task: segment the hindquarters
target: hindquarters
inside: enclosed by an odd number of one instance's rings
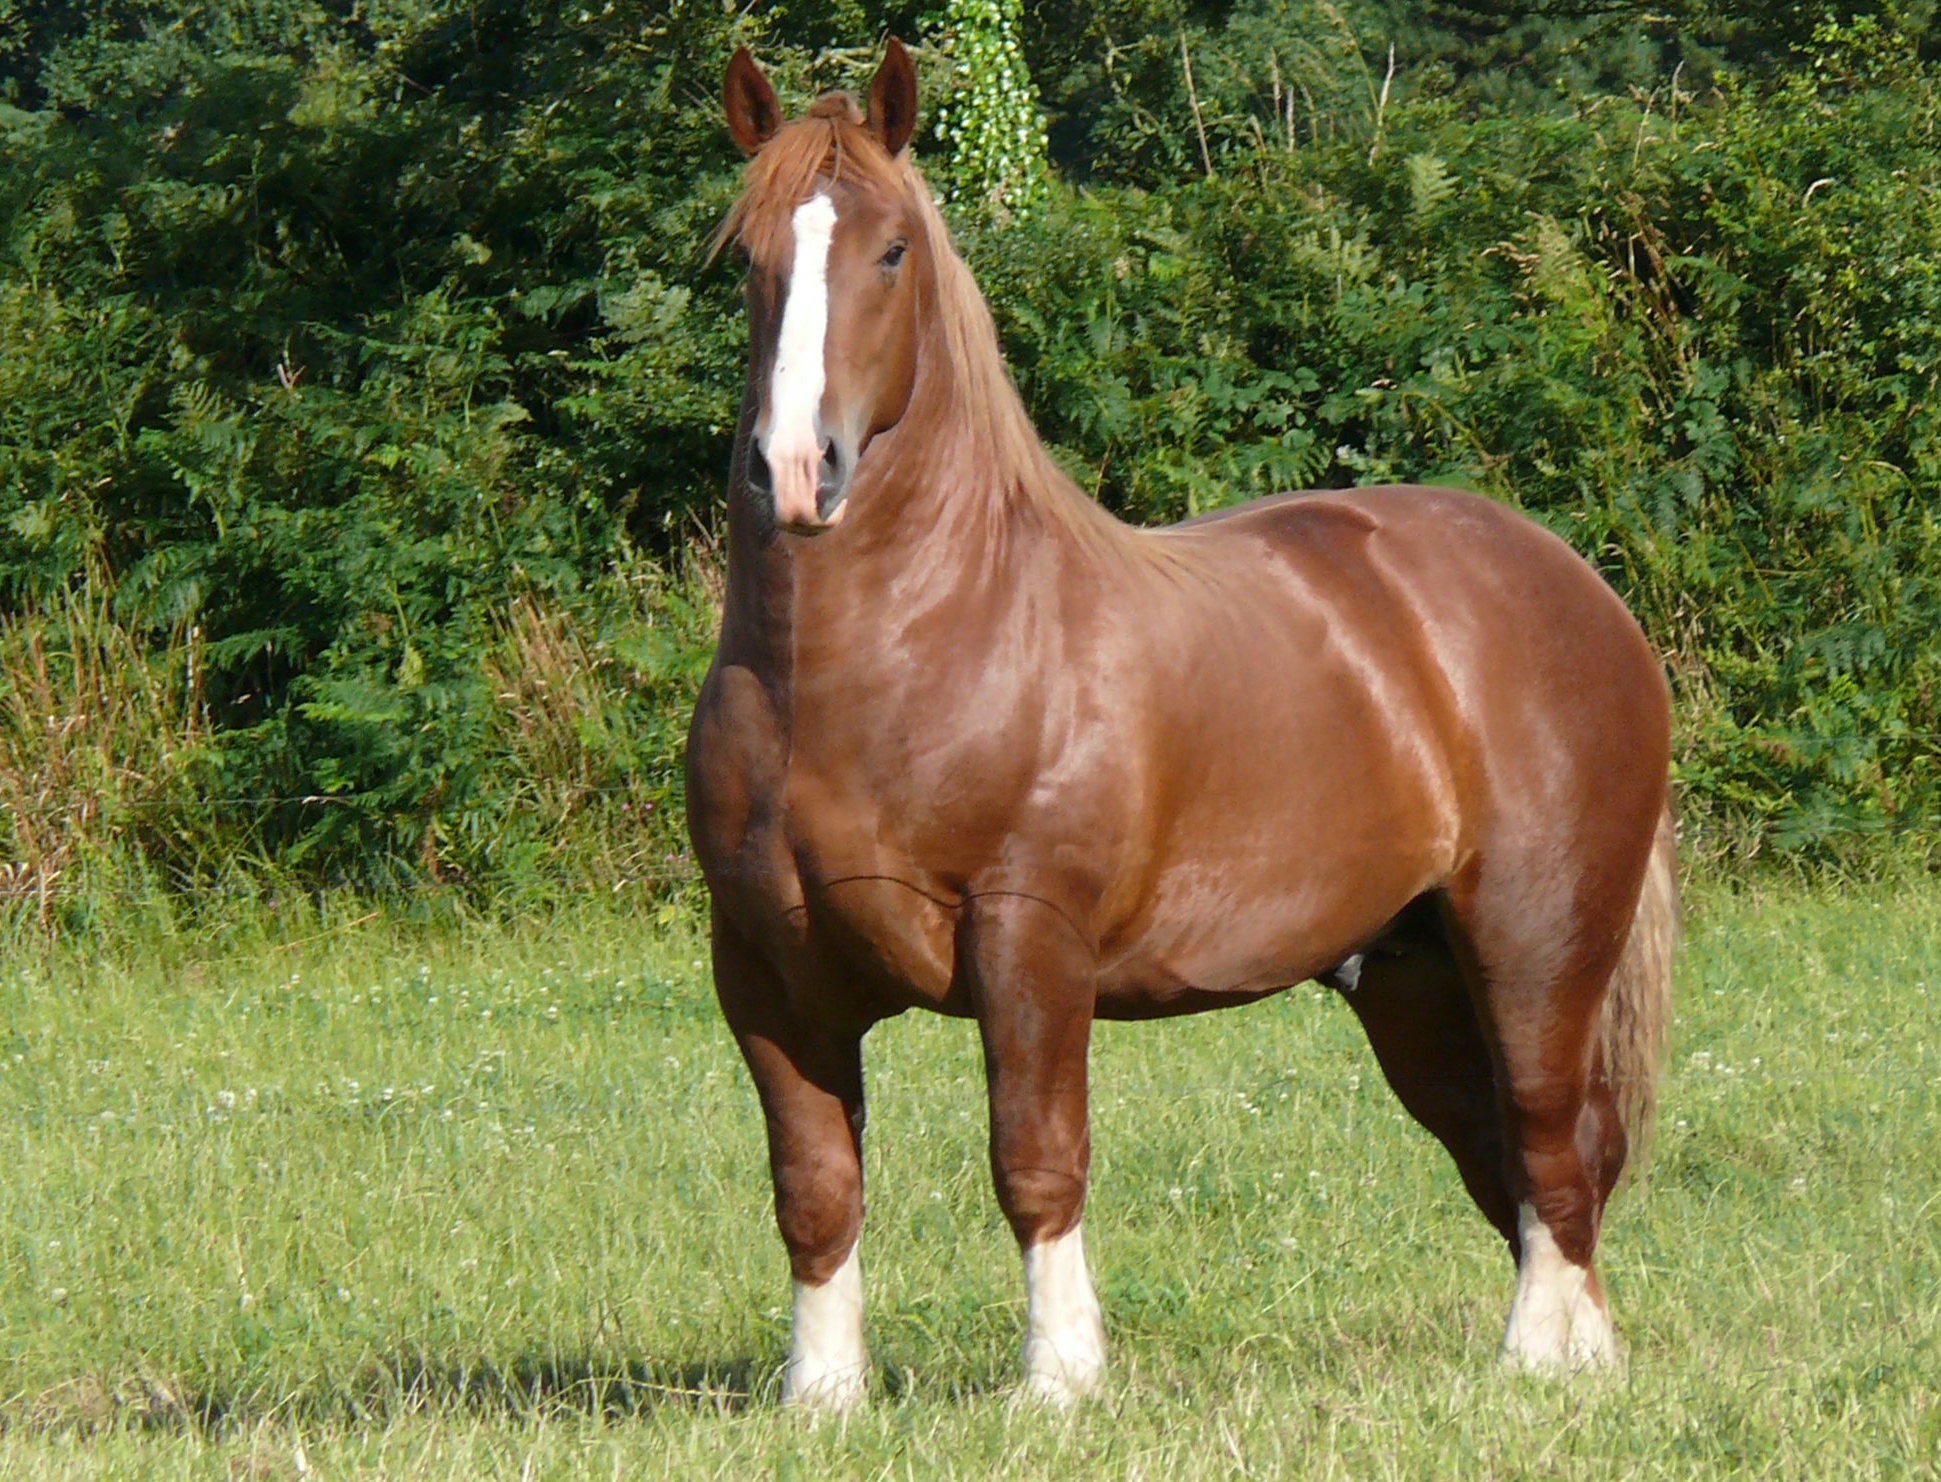
[[[1464,970],[1483,1039],[1490,1047],[1503,1153],[1504,1192],[1515,1207],[1518,1284],[1503,1337],[1503,1357],[1513,1367],[1553,1371],[1615,1364],[1618,1344],[1593,1261],[1606,1204],[1648,1127],[1668,1006],[1675,905],[1670,815],[1661,807],[1640,849],[1624,838],[1606,837],[1594,853],[1539,856],[1547,868],[1571,863],[1549,879],[1533,871],[1531,852],[1512,844],[1481,862],[1448,892],[1446,911],[1452,948]]]
[[[1518,1153],[1505,1134],[1517,1114],[1509,1082],[1500,1072],[1507,1060],[1503,1035],[1548,1038],[1579,1019],[1570,1003],[1528,1005],[1506,1025],[1490,1010],[1488,984],[1476,973],[1463,926],[1440,895],[1425,895],[1400,914],[1380,938],[1331,976],[1358,1017],[1390,1087],[1409,1113],[1445,1146],[1475,1204],[1506,1241],[1514,1258],[1520,1254],[1519,1205],[1528,1187]],[[1600,1209],[1626,1169],[1636,1169],[1648,1147],[1670,1010],[1672,963],[1679,927],[1673,819],[1668,808],[1662,817],[1622,951],[1603,991],[1601,1009],[1585,1032],[1577,1032],[1586,1103],[1609,1108],[1582,1121],[1585,1161],[1593,1170]]]
[[[1368,520],[1351,567],[1368,591],[1361,619],[1428,699],[1423,744],[1438,747],[1453,826],[1447,873],[1431,884],[1432,930],[1371,954],[1352,999],[1400,1099],[1450,1149],[1472,1194],[1519,1259],[1518,1292],[1505,1335],[1505,1357],[1520,1365],[1569,1368],[1615,1361],[1616,1343],[1592,1263],[1605,1203],[1648,1123],[1665,1020],[1676,909],[1668,802],[1669,704],[1663,673],[1635,621],[1600,577],[1560,541],[1511,510],[1449,490],[1379,489],[1287,501],[1254,517],[1297,562],[1307,561],[1322,510],[1355,512]]]

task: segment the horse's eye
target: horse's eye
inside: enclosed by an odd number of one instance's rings
[[[881,266],[887,270],[893,270],[898,267],[907,250],[907,243],[899,240],[891,245],[879,260]]]

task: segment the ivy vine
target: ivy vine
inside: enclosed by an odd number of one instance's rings
[[[998,219],[1023,218],[1048,191],[1046,122],[1018,42],[1021,0],[948,0],[942,15],[947,54],[952,58],[955,84],[937,110],[936,134],[950,149],[945,171],[946,199],[956,204],[982,208]]]

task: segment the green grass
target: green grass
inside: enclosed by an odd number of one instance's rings
[[[1343,1005],[1310,987],[1249,1009],[1159,1025],[1101,1026],[1094,1055],[1096,1167],[1087,1228],[1115,1365],[1102,1399],[1061,1417],[1019,1408],[1009,1396],[1023,1305],[1018,1263],[988,1187],[975,1032],[964,1024],[911,1015],[871,1035],[871,1211],[864,1241],[876,1398],[858,1418],[816,1425],[774,1409],[788,1298],[752,1093],[713,1008],[694,927],[597,913],[520,932],[347,925],[286,947],[242,936],[225,951],[12,954],[0,975],[0,1475],[221,1478],[1030,1477],[1932,1477],[1941,1448],[1941,1057],[1941,890],[1875,895],[1711,893],[1693,908],[1659,1147],[1648,1179],[1612,1207],[1601,1262],[1630,1361],[1623,1380],[1568,1384],[1504,1377],[1492,1362],[1513,1273],[1441,1155],[1393,1104]]]

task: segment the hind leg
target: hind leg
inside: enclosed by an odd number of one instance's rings
[[[1561,1373],[1616,1364],[1619,1349],[1593,1263],[1603,1206],[1626,1155],[1621,1121],[1600,1064],[1597,1042],[1603,999],[1629,923],[1630,902],[1621,891],[1599,891],[1567,878],[1555,859],[1479,869],[1448,897],[1452,943],[1470,981],[1480,1028],[1495,1064],[1504,1143],[1504,1182],[1515,1203],[1518,1282],[1502,1342],[1507,1367]]]
[[[1452,1157],[1469,1194],[1515,1254],[1518,1248],[1517,1204],[1506,1181],[1503,1132],[1491,1055],[1480,1029],[1468,986],[1456,959],[1437,933],[1424,932],[1387,942],[1364,958],[1356,985],[1344,995],[1360,1021],[1388,1083],[1409,1114],[1440,1141]]]

